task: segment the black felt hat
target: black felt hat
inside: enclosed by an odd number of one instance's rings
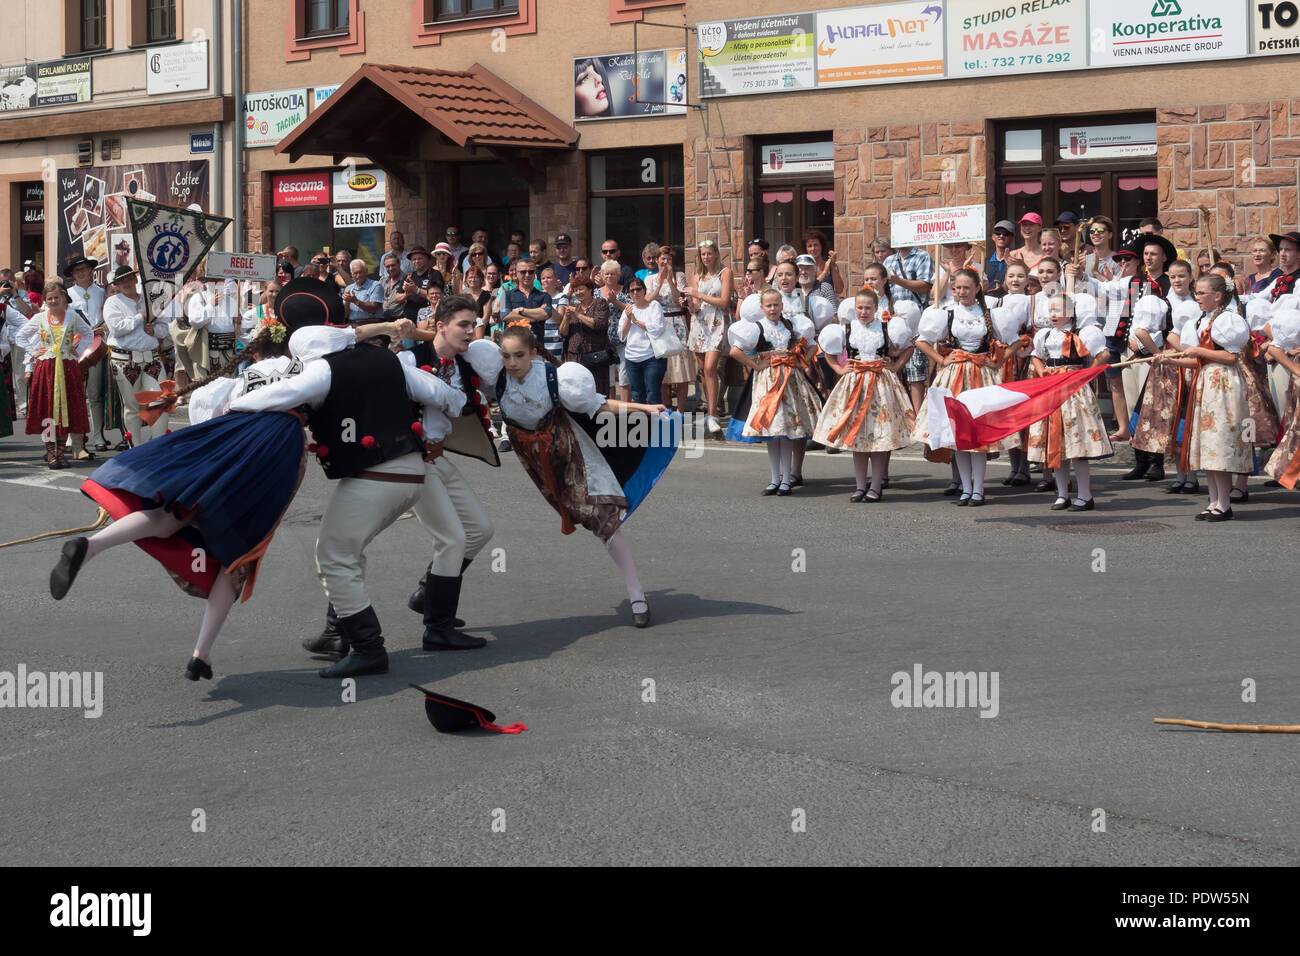
[[[1281,240],[1287,240],[1295,244],[1300,248],[1300,232],[1293,231],[1288,233],[1279,235],[1277,234],[1270,234],[1270,238],[1274,245],[1275,249],[1279,247]]]
[[[77,255],[63,268],[62,275],[66,278],[70,278],[73,271],[78,267],[82,265],[88,265],[93,269],[98,268],[98,261],[94,259],[88,258],[83,255]]]
[[[1178,253],[1174,244],[1162,236],[1151,233],[1138,235],[1129,245],[1132,250],[1141,260],[1144,248],[1148,245],[1158,245],[1166,255],[1165,269],[1178,259]]]
[[[439,732],[450,733],[475,727],[498,733],[517,734],[528,728],[521,722],[502,727],[495,724],[495,715],[483,707],[433,692],[414,684],[408,685],[425,695],[425,711],[430,722]]]
[[[346,326],[346,310],[335,285],[308,277],[300,277],[284,285],[277,297],[275,305],[276,315],[291,333],[300,328],[316,325]]]

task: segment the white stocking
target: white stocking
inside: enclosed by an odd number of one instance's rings
[[[193,519],[177,519],[162,507],[130,513],[89,538],[85,560],[89,560],[109,548],[149,537],[165,538],[174,534],[181,528],[191,523]]]
[[[206,603],[204,614],[193,656],[210,663],[210,651],[238,595],[229,576],[223,567],[217,574]]]
[[[794,476],[793,461],[798,443],[793,439],[782,437],[774,440],[780,443],[781,467],[782,483],[789,483]]]
[[[958,473],[963,495],[972,495],[972,457],[970,452],[954,451],[953,456],[953,463]]]
[[[770,478],[770,483],[776,485],[780,483],[781,477],[781,442],[784,440],[778,437],[770,439],[767,443],[767,451],[769,460]]]
[[[970,457],[971,465],[971,478],[973,485],[973,494],[984,496],[984,484],[988,458],[986,453],[971,453]]]
[[[605,545],[611,557],[623,573],[630,600],[634,602],[645,602],[645,596],[641,588],[637,571],[630,548],[622,534],[620,529],[613,534]]]
[[[1090,461],[1086,459],[1071,459],[1077,480],[1077,493],[1076,504],[1085,504],[1092,496],[1090,485]]]
[[[867,489],[868,475],[868,466],[871,462],[872,458],[868,453],[858,452],[853,452],[853,460],[856,483],[856,490],[864,491]]]
[[[882,484],[888,470],[889,452],[874,452],[870,453],[872,479],[871,488],[878,494],[881,490]]]

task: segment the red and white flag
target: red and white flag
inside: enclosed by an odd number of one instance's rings
[[[1106,365],[963,391],[955,399],[948,389],[931,387],[928,392],[929,445],[932,449],[953,448],[960,451],[991,445],[1048,416],[1076,392],[1104,371]]]

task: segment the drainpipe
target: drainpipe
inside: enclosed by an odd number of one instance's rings
[[[233,183],[233,240],[236,251],[244,251],[248,245],[244,237],[243,176],[244,148],[244,90],[242,36],[242,14],[244,3],[240,0],[232,3],[232,88],[234,103],[232,179]]]
[[[212,198],[211,209],[220,216],[223,207],[222,122],[218,121],[212,125],[213,147],[212,174]],[[216,97],[221,98],[224,88],[222,71],[221,12],[220,0],[213,0],[212,7],[213,38],[210,45],[212,52],[213,90]],[[218,249],[226,249],[224,233],[216,244]]]

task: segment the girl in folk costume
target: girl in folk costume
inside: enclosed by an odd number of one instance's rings
[[[1006,293],[999,299],[986,299],[995,316],[1001,316],[1004,322],[1014,322],[1019,332],[1017,342],[1011,344],[1001,369],[1000,381],[1004,383],[1023,379],[1033,374],[1029,359],[1034,329],[1032,310],[1036,300],[1026,293],[1029,271],[1023,262],[1009,262],[1002,282]],[[1003,481],[1003,485],[1021,487],[1030,484],[1028,457],[1025,452],[1028,441],[1028,430],[1022,430],[1019,445],[1008,450],[1010,473]]]
[[[660,404],[636,404],[609,400],[597,392],[593,373],[579,363],[567,362],[557,367],[545,360],[527,323],[511,323],[504,331],[500,347],[482,339],[471,343],[465,357],[487,387],[494,389],[514,449],[530,478],[562,519],[562,533],[571,534],[579,524],[599,537],[624,575],[636,627],[649,626],[650,612],[629,546],[620,529],[662,475],[675,452],[675,442],[656,440],[669,422],[658,417],[666,408]],[[602,440],[609,420],[623,424],[626,411],[650,415],[648,440],[644,446]],[[634,420],[628,434],[635,434]]]
[[[978,272],[964,268],[953,276],[951,283],[955,304],[951,310],[929,308],[922,315],[916,344],[934,363],[938,370],[932,388],[947,389],[954,397],[964,390],[999,384],[1000,367],[1005,357],[1008,342],[1018,342],[1019,324],[1005,315],[999,320],[994,318],[984,301]],[[944,494],[950,496],[960,493],[958,504],[979,506],[984,503],[984,477],[989,453],[1019,445],[1019,436],[1011,436],[995,446],[956,451],[943,448],[927,450],[926,457],[932,461],[952,460],[954,480]],[[929,443],[928,394],[917,415],[913,440]]]
[[[917,334],[921,312],[920,307],[911,300],[895,300],[892,295],[888,269],[881,263],[873,262],[866,267],[864,277],[864,288],[875,292],[879,298],[881,320],[887,323],[895,317],[905,320],[910,330],[909,341],[901,348],[890,346],[890,359],[896,359],[906,352],[900,378],[908,394],[913,412],[919,407],[924,398],[927,365],[924,354],[918,352],[912,344]],[[851,304],[847,309],[841,304],[841,323],[846,324],[853,319],[852,311],[855,307]]]
[[[750,369],[752,374],[740,397],[728,431],[728,438],[737,424],[740,439],[768,441],[770,482],[761,494],[788,496],[793,483],[795,444],[812,436],[822,405],[806,373],[816,332],[812,320],[801,314],[790,318],[783,314],[784,299],[778,289],[768,289],[755,304],[753,296],[742,303],[741,320],[728,329],[732,359]],[[782,262],[777,271],[785,271],[791,264]],[[756,303],[761,310],[757,315],[752,308]]]
[[[1169,264],[1166,271],[1169,278],[1170,287],[1166,297],[1171,308],[1176,310],[1181,305],[1195,306],[1195,301],[1193,285],[1192,265],[1185,260],[1179,259]]]
[[[287,356],[287,329],[277,323],[265,326],[249,346],[256,361],[238,378],[224,378],[231,368],[221,367],[203,380],[191,384],[190,427],[170,432],[117,456],[91,474],[80,489],[113,517],[113,524],[90,537],[67,541],[49,582],[54,599],[64,598],[83,564],[111,548],[131,542],[159,561],[185,593],[207,599],[198,638],[184,675],[192,681],[211,678],[210,651],[237,597],[250,598],[258,567],[282,517],[296,493],[306,463],[301,417],[289,412],[231,413],[228,406],[237,396],[298,373],[302,363]],[[350,329],[322,329],[320,333],[353,335]]]
[[[1030,427],[1028,457],[1054,470],[1057,498],[1051,510],[1091,511],[1095,508],[1090,486],[1090,460],[1112,456],[1113,452],[1099,408],[1090,386],[1075,391],[1056,411]],[[1078,300],[1063,295],[1054,297],[1049,307],[1051,328],[1037,330],[1033,340],[1032,363],[1038,377],[1105,363],[1109,359],[1104,337],[1095,322],[1080,326],[1075,315],[1081,301],[1085,310],[1093,301],[1087,297]],[[1073,464],[1079,490],[1073,502],[1069,500],[1070,469]]]
[[[696,308],[686,346],[695,355],[702,372],[706,406],[706,428],[709,433],[720,435],[722,430],[717,418],[720,387],[719,366],[726,345],[725,334],[734,284],[731,268],[721,265],[716,243],[710,238],[698,243],[696,269],[685,296]]]
[[[1180,366],[1153,362],[1144,380],[1130,419],[1131,442],[1138,465],[1120,480],[1159,480],[1151,475],[1164,473],[1164,458],[1167,454],[1177,468],[1181,449],[1186,392],[1191,377]],[[1129,332],[1129,347],[1136,358],[1166,353],[1175,358],[1181,348],[1179,331],[1187,321],[1196,319],[1201,313],[1195,303],[1180,302],[1171,308],[1170,302],[1157,296],[1146,296],[1135,306]],[[1175,482],[1167,489],[1168,493],[1197,493],[1200,487],[1194,471],[1189,474],[1179,469]],[[1181,263],[1184,271],[1191,275],[1186,263]]]
[[[782,296],[782,316],[798,328],[800,317],[812,321],[814,332],[808,336],[808,360],[803,369],[820,403],[830,391],[825,380],[834,374],[829,368],[822,368],[825,359],[816,354],[815,333],[835,318],[835,307],[825,297],[808,297],[798,285],[798,267],[796,261],[779,261],[775,271],[774,284]],[[786,473],[792,488],[803,485],[802,468],[809,440],[805,437],[794,439],[791,471]]]
[[[1293,381],[1300,381],[1300,362],[1295,357],[1295,350],[1300,347],[1300,311],[1293,307],[1275,310],[1270,318],[1268,330],[1272,340],[1267,347],[1267,356],[1291,374]],[[1264,469],[1266,473],[1283,487],[1294,490],[1300,475],[1300,407],[1294,407],[1285,431]]]
[[[64,456],[64,444],[70,434],[85,435],[90,429],[82,370],[77,361],[92,351],[94,334],[91,325],[74,312],[69,316],[69,297],[63,282],[52,280],[44,287],[44,309],[29,319],[14,336],[13,344],[24,352],[32,366],[32,375],[28,388],[26,435],[43,435],[46,450],[45,461],[52,470],[70,467]]]
[[[1179,336],[1184,349],[1175,357],[1165,353],[1157,354],[1155,363],[1167,363],[1194,370],[1188,398],[1180,471],[1206,470],[1209,489],[1209,508],[1197,516],[1197,520],[1224,521],[1233,519],[1230,497],[1233,475],[1253,470],[1252,447],[1243,435],[1248,411],[1246,384],[1237,357],[1250,340],[1250,329],[1243,318],[1227,307],[1231,297],[1227,283],[1221,276],[1211,275],[1196,281],[1196,296],[1203,315],[1186,325]]]
[[[819,333],[820,348],[831,358],[830,366],[839,377],[819,417],[813,438],[828,447],[852,451],[857,484],[851,502],[879,502],[891,451],[909,446],[916,418],[897,375],[908,356],[912,333],[905,319],[896,317],[886,322],[877,312],[879,300],[872,290],[862,290],[854,299],[856,316],[846,329],[838,323],[831,323]],[[892,360],[887,357],[890,344],[903,352]],[[867,489],[867,470],[870,463],[873,478]]]

